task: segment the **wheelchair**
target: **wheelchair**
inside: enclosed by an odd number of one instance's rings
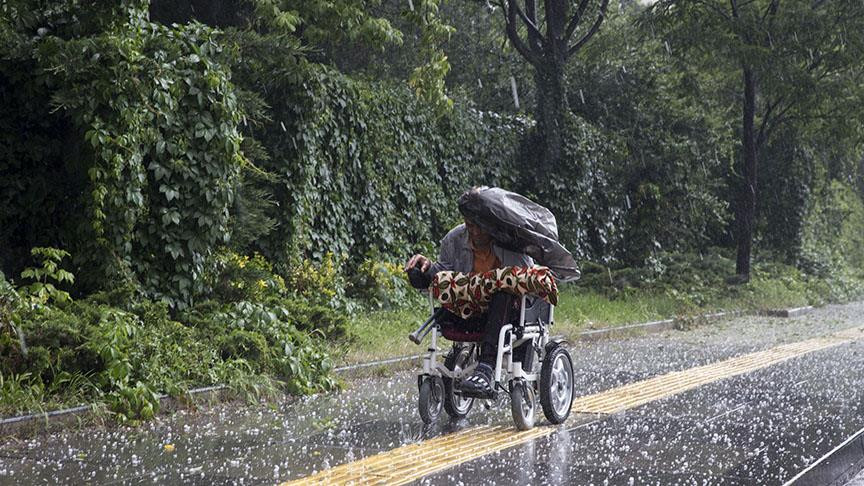
[[[433,314],[408,338],[418,345],[429,335],[429,346],[423,358],[422,372],[418,376],[418,405],[421,418],[426,425],[435,422],[443,409],[453,420],[466,417],[477,399],[488,400],[487,406],[498,401],[502,394],[509,395],[513,421],[518,430],[530,430],[535,424],[537,395],[546,419],[553,424],[563,423],[569,417],[574,393],[574,375],[571,357],[562,338],[551,337],[549,331],[553,321],[554,307],[536,296],[522,296],[518,322],[503,325],[498,336],[497,356],[489,395],[483,396],[467,396],[460,391],[461,381],[471,376],[478,363],[483,334],[479,332],[467,332],[447,326],[442,326],[439,320],[445,310],[434,308],[432,297],[428,296]],[[439,362],[439,336],[453,342],[443,361]]]

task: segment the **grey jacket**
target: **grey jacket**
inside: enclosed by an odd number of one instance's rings
[[[441,241],[439,258],[437,262],[433,263],[426,274],[432,276],[441,271],[455,271],[466,273],[473,271],[473,251],[470,245],[468,231],[463,223],[449,231]],[[524,254],[511,251],[500,247],[493,243],[492,250],[503,266],[533,266],[532,258]]]

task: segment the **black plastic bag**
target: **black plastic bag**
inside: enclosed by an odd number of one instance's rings
[[[465,193],[459,200],[459,209],[463,216],[491,235],[497,244],[512,251],[526,254],[532,257],[537,264],[549,267],[554,273],[557,279],[566,281],[578,279],[580,275],[576,262],[572,255],[558,240],[557,222],[551,211],[521,195],[500,188],[483,186]]]

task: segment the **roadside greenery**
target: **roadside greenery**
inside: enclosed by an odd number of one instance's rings
[[[151,418],[159,409],[159,394],[182,395],[188,388],[225,383],[244,396],[254,398],[279,389],[299,394],[330,390],[337,385],[329,373],[333,364],[320,345],[323,337],[337,338],[344,333],[346,318],[331,309],[307,301],[287,291],[283,281],[260,256],[250,258],[228,253],[219,256],[221,270],[211,277],[217,282],[209,299],[172,316],[167,304],[143,298],[133,286],[98,292],[77,301],[52,286],[71,277],[56,260],[46,256],[42,268],[27,268],[22,281],[37,279],[32,283],[16,287],[0,274],[0,374],[5,392],[0,396],[0,410],[4,415],[37,410],[47,406],[102,402],[122,422]],[[33,255],[63,255],[56,250],[39,249]]]

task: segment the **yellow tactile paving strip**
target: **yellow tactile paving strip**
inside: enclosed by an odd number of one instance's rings
[[[379,484],[395,485],[406,484],[428,475],[486,455],[553,434],[558,427],[542,426],[523,432],[516,431],[512,426],[482,426],[408,445],[322,471],[313,475],[283,484],[283,486],[299,484],[354,485]],[[573,403],[573,412],[580,413],[607,414],[616,413],[723,379],[755,371],[789,359],[852,341],[864,338],[864,326],[846,330],[827,336],[779,346],[769,349],[686,370],[670,373],[603,392],[577,398]]]

